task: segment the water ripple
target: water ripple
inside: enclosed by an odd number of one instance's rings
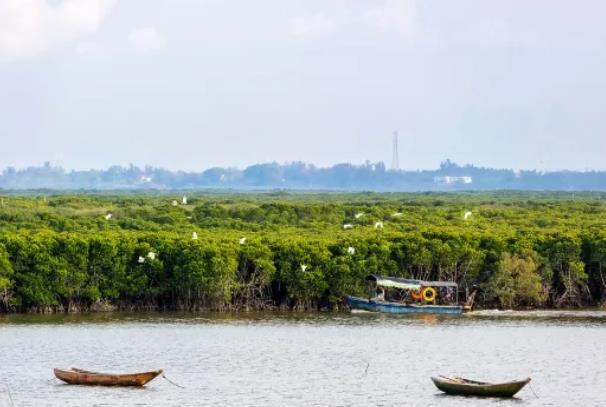
[[[532,313],[481,312],[459,317],[414,316],[410,317],[370,314],[281,314],[271,313],[231,314],[114,314],[79,316],[12,316],[0,318],[0,364],[1,368],[0,406],[10,405],[9,392],[16,406],[197,406],[201,405],[290,406],[418,406],[514,405],[537,406],[576,404],[592,406],[601,404],[606,383],[606,314],[602,311],[541,311]],[[68,386],[52,379],[52,368],[73,366],[99,370],[124,371],[164,368],[168,378],[186,388],[180,389],[159,378],[142,389]],[[538,398],[526,387],[515,400],[471,399],[441,395],[428,378],[437,374],[454,374],[498,381],[530,376]]]

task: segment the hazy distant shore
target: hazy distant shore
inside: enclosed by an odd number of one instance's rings
[[[606,191],[606,171],[571,171],[567,170],[551,171],[499,169],[466,165],[462,166],[446,160],[436,169],[415,170],[391,169],[381,162],[358,165],[347,163],[326,167],[319,167],[301,162],[279,164],[274,162],[252,165],[244,169],[216,167],[197,172],[193,171],[172,171],[160,168],[131,166],[125,167],[113,166],[106,169],[68,170],[46,163],[42,166],[21,169],[7,168],[0,173],[0,189],[19,191],[37,189],[49,191],[64,190],[74,191],[85,190],[151,190],[190,189],[236,190],[285,189],[303,191],[323,190],[344,191],[410,192],[429,191],[546,190],[585,191]]]

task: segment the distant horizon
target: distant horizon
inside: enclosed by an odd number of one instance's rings
[[[318,190],[362,190],[395,192],[514,189],[525,190],[583,190],[606,191],[606,171],[553,171],[498,169],[468,165],[462,166],[445,159],[438,168],[419,170],[391,170],[382,162],[366,162],[362,164],[341,163],[326,167],[321,167],[299,161],[283,164],[275,162],[261,163],[242,168],[230,167],[213,167],[198,171],[174,171],[158,167],[144,167],[133,165],[108,167],[104,169],[68,170],[47,162],[41,166],[16,169],[11,167],[0,172],[0,188],[5,190],[18,189],[69,189],[73,190],[90,189],[169,189],[192,188],[281,189]]]
[[[349,165],[356,167],[362,167],[366,165],[376,165],[380,164],[384,165],[387,171],[393,171],[388,162],[382,161],[373,161],[367,160],[358,163],[354,162],[334,162],[333,164],[319,165],[312,162],[300,161],[279,161],[275,160],[271,161],[258,162],[241,166],[233,165],[200,167],[196,169],[170,168],[148,164],[138,164],[131,162],[124,164],[112,164],[100,167],[86,167],[78,168],[70,167],[48,160],[38,164],[34,164],[17,167],[9,165],[0,168],[0,174],[9,169],[21,171],[31,168],[42,168],[48,166],[70,172],[105,171],[111,168],[126,168],[134,167],[139,169],[162,170],[173,172],[200,173],[210,170],[215,169],[244,170],[253,166],[274,165],[285,166],[301,164],[318,169],[329,169],[336,166]],[[583,169],[571,169],[567,168],[543,170],[538,168],[495,167],[480,165],[473,163],[460,163],[447,158],[434,167],[408,168],[400,168],[396,171],[405,172],[432,171],[438,170],[445,164],[451,164],[457,167],[462,168],[489,169],[487,170],[522,172],[535,172],[544,174],[549,173],[569,172],[576,173],[606,172],[606,169],[587,168]]]

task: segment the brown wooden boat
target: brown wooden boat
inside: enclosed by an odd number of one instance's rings
[[[55,368],[54,373],[57,378],[69,384],[88,385],[117,386],[143,386],[147,383],[155,378],[163,372],[161,369],[154,371],[128,374],[102,373],[73,368],[70,370],[64,370]]]
[[[440,376],[439,378],[431,377],[437,388],[446,393],[450,394],[487,397],[512,397],[531,381],[529,377],[523,380],[500,383],[489,383],[476,381],[458,377],[448,377]]]

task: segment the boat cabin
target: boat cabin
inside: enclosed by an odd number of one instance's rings
[[[365,278],[370,284],[370,300],[396,303],[413,304],[450,305],[459,303],[458,283],[445,281],[429,281],[383,276],[372,274]]]

